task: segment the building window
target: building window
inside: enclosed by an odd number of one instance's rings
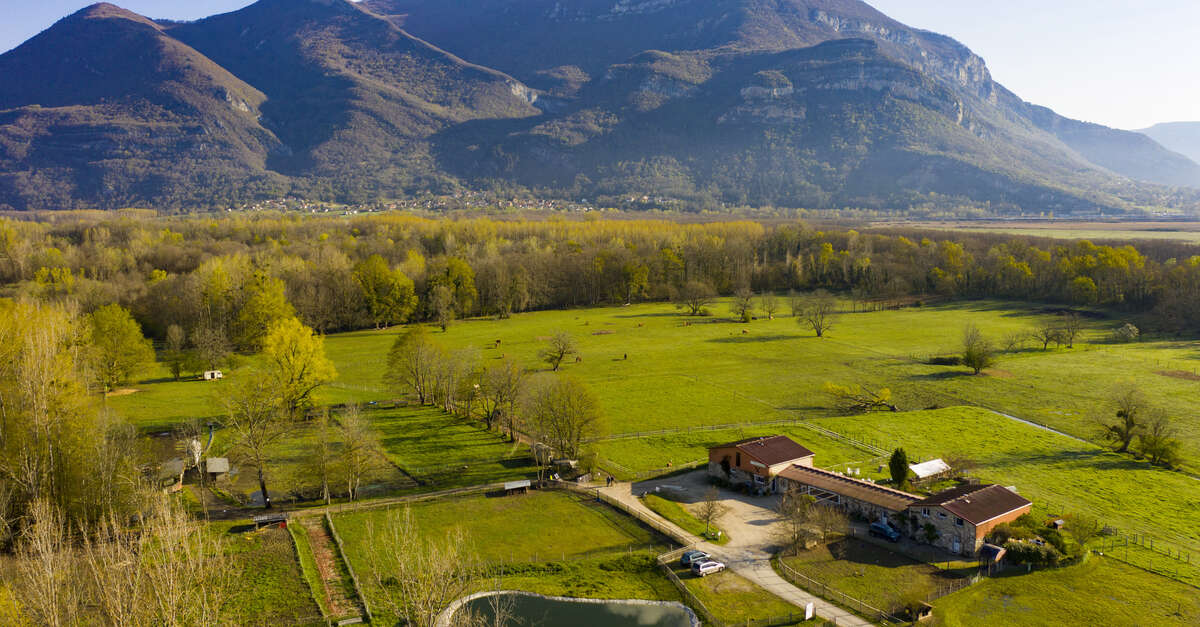
[[[929,517],[929,509],[927,508],[923,508],[922,511],[922,515],[925,517]]]
[[[736,463],[735,465],[739,467],[742,465],[741,456],[740,452],[736,454]]]
[[[956,517],[955,522],[956,526],[964,526],[964,520],[961,518]]]
[[[938,514],[939,518],[947,518],[947,514],[945,512],[939,511]]]

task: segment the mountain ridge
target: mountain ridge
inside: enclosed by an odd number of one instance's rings
[[[110,4],[97,4],[71,15],[0,58],[0,204],[17,209],[155,203],[177,208],[285,195],[354,202],[472,187],[574,197],[609,198],[648,194],[672,198],[694,208],[747,204],[805,207],[933,208],[968,207],[987,212],[1123,213],[1150,207],[1196,208],[1200,194],[1179,185],[1200,185],[1200,166],[1141,135],[1077,122],[1023,101],[993,80],[983,59],[952,38],[903,25],[858,0],[581,0],[568,6],[550,0],[262,0],[243,9],[191,22],[154,21]],[[172,169],[171,145],[187,158]],[[214,183],[227,189],[206,199]]]

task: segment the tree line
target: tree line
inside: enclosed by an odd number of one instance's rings
[[[695,305],[710,297],[824,289],[864,301],[893,304],[912,297],[989,297],[1112,307],[1144,315],[1143,328],[1190,332],[1200,326],[1200,257],[1194,247],[1165,242],[1112,246],[1001,235],[886,231],[822,230],[797,222],[767,224],[747,221],[696,223],[644,220],[490,219],[428,219],[399,214],[338,218],[264,213],[213,219],[80,216],[43,224],[0,219],[0,281],[9,293],[54,302],[73,302],[86,314],[115,303],[129,310],[153,340],[170,350],[174,370],[181,373],[214,368],[237,352],[255,352],[272,321],[292,316],[321,333],[388,326],[418,320],[445,326],[460,318],[479,315],[503,317],[526,310],[674,299]],[[762,308],[782,308],[778,300]]]

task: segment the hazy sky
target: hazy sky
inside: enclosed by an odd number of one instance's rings
[[[1163,121],[1200,121],[1200,82],[1194,79],[1200,64],[1200,2],[1193,0],[867,0],[878,9],[911,26],[947,34],[966,44],[987,61],[995,78],[1025,100],[1050,107],[1067,116],[1122,128],[1139,128]],[[0,50],[8,50],[70,13],[91,3],[86,1],[58,0],[2,0],[7,6],[0,24]],[[123,7],[154,18],[193,19],[246,6],[251,0],[115,0]]]

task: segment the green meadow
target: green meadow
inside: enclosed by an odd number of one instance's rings
[[[1200,589],[1174,582],[1107,558],[1094,556],[1082,564],[1059,569],[1041,570],[1030,573],[1016,572],[989,579],[936,601],[933,624],[945,627],[1039,627],[1045,625],[1145,625],[1182,626],[1200,624]]]
[[[458,526],[467,539],[469,553],[499,576],[505,589],[520,589],[545,594],[599,598],[636,598],[678,600],[678,593],[657,569],[652,556],[667,550],[668,542],[629,517],[593,499],[558,491],[536,491],[517,496],[477,496],[424,502],[409,506],[419,533],[433,537]],[[372,509],[342,513],[334,516],[335,525],[345,544],[347,558],[359,576],[372,607],[380,607],[378,600],[382,592],[373,582],[366,550],[371,525],[381,525],[397,509]],[[480,587],[494,585],[494,581],[482,580]]]

